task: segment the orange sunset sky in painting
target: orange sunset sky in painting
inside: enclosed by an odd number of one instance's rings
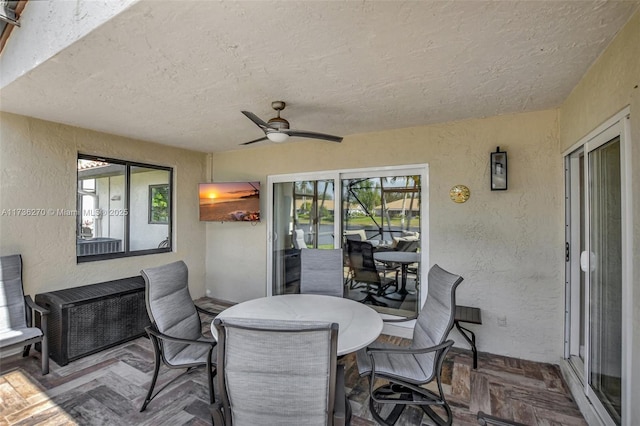
[[[231,182],[223,183],[218,183],[200,184],[199,193],[200,203],[213,204],[217,202],[222,202],[240,199],[246,197],[256,194],[260,187],[260,182]]]

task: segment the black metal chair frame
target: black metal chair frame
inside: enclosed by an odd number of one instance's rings
[[[155,322],[152,325],[145,328],[153,345],[154,353],[154,373],[149,390],[139,412],[143,412],[151,401],[164,389],[170,384],[183,375],[180,375],[167,383],[153,395],[153,391],[156,384],[161,363],[172,369],[178,369],[187,368],[184,374],[188,374],[197,367],[206,366],[208,378],[210,404],[215,403],[215,397],[213,383],[213,378],[216,374],[216,367],[212,362],[212,354],[218,342],[210,342],[178,338],[158,332]],[[162,341],[168,341],[176,343],[192,344],[210,347],[209,349],[206,363],[198,363],[175,365],[170,364],[165,358],[162,346]],[[213,317],[217,314],[194,305],[197,311]]]
[[[366,284],[366,289],[362,291],[367,294],[364,299],[360,300],[361,303],[370,303],[376,306],[388,306],[387,304],[375,298],[374,295],[378,297],[385,297],[387,289],[395,284],[397,289],[398,277],[398,269],[394,268],[381,270],[376,267],[376,263],[373,257],[373,247],[370,242],[365,241],[347,240],[347,250],[349,258],[349,264],[352,271],[351,284],[352,290],[360,283]],[[365,254],[362,248],[366,243],[372,254],[365,259]],[[385,276],[388,271],[395,271],[395,279],[391,279]],[[356,260],[356,256],[361,256],[361,267]],[[363,273],[368,274],[371,278],[362,277]],[[373,292],[371,286],[377,286],[377,290]]]
[[[50,311],[36,304],[29,295],[24,296],[26,305],[26,320],[28,326],[33,326],[33,311],[39,312],[40,318],[40,328],[42,331],[43,335],[20,343],[20,344],[25,345],[23,351],[22,356],[27,357],[30,352],[31,344],[40,342],[41,346],[41,354],[42,374],[45,375],[49,373],[49,363],[48,340],[47,334],[48,332],[47,316]]]
[[[394,425],[407,405],[418,405],[437,425],[451,425],[452,412],[445,399],[441,380],[442,366],[447,353],[453,344],[453,340],[448,340],[443,343],[432,347],[419,349],[397,348],[388,349],[376,348],[367,348],[366,352],[370,356],[372,364],[372,371],[369,379],[370,395],[369,403],[371,414],[377,422],[383,425]],[[438,389],[438,394],[416,384],[409,383],[405,380],[400,380],[392,376],[376,373],[374,355],[376,353],[419,354],[429,353],[434,351],[437,360],[434,374]],[[396,405],[387,418],[382,418],[375,407],[374,403],[392,403]],[[444,419],[430,407],[435,405],[441,407],[446,411],[447,419]],[[386,379],[389,383],[373,389],[377,379]],[[432,379],[419,384],[428,383],[434,379]]]
[[[454,344],[454,340],[447,340],[435,346],[424,348],[375,348],[367,347],[366,352],[371,362],[371,372],[369,376],[369,386],[370,390],[369,407],[372,415],[377,422],[383,425],[394,425],[408,404],[418,406],[439,426],[452,424],[453,417],[450,407],[446,401],[442,386],[442,365],[449,350]],[[376,372],[375,365],[375,354],[379,353],[412,355],[429,353],[434,352],[435,365],[431,376],[425,380],[409,382],[407,378]],[[455,300],[455,293],[458,285],[464,280],[460,275],[452,286],[451,295],[451,302],[452,310],[445,338],[453,327],[456,307]],[[386,419],[381,416],[376,408],[374,403],[391,404],[396,404]],[[435,378],[438,390],[437,394],[421,386],[433,381]],[[446,414],[446,418],[433,411],[432,406],[442,407]],[[382,379],[388,382],[374,389],[377,379]],[[412,318],[393,320],[385,320],[385,322],[400,322],[412,319]]]

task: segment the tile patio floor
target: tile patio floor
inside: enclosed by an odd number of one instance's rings
[[[144,337],[72,362],[62,368],[51,361],[51,373],[45,377],[40,374],[39,353],[33,351],[28,360],[17,355],[0,360],[0,425],[211,425],[207,404],[206,373],[201,369],[182,376],[180,370],[161,369],[158,387],[175,379],[160,395],[151,402],[144,413],[138,413],[152,376],[153,360],[151,343]],[[476,414],[478,410],[529,425],[586,425],[562,378],[558,366],[480,353],[478,370],[473,370],[470,351],[453,349],[447,359],[443,374],[446,395],[454,414],[454,425],[477,425]],[[354,354],[341,358],[346,368],[346,387],[353,411],[352,425],[375,425],[368,410],[368,381],[358,376]],[[417,409],[409,406],[396,425],[431,425],[430,420]],[[222,307],[211,299],[204,298],[197,301],[200,306],[216,310]],[[382,335],[380,339],[405,344],[406,340]]]

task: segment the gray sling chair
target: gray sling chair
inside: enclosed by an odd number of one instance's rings
[[[153,378],[147,395],[140,411],[144,411],[150,402],[163,388],[153,395],[153,390],[157,380],[161,362],[170,368],[187,368],[187,373],[198,366],[206,366],[208,378],[210,404],[214,402],[213,378],[216,370],[215,363],[216,354],[214,350],[216,342],[203,336],[199,312],[215,317],[215,313],[207,311],[195,305],[189,292],[188,285],[188,270],[186,265],[182,260],[162,266],[144,269],[141,272],[146,284],[145,296],[147,311],[152,324],[146,330],[153,345],[155,360],[155,366]]]
[[[306,425],[339,426],[348,424],[346,417],[346,402],[343,367],[337,364],[337,346],[338,324],[325,322],[313,322],[222,318],[217,318],[213,321],[217,331],[218,345],[218,371],[217,380],[220,396],[219,401],[211,406],[211,410],[215,426],[245,426],[264,425],[295,426]]]
[[[360,375],[368,375],[370,390],[370,409],[373,416],[380,424],[393,425],[407,405],[418,405],[437,425],[452,425],[452,414],[443,392],[441,380],[442,365],[448,351],[454,342],[446,339],[453,325],[455,312],[455,291],[463,278],[445,271],[436,264],[430,270],[428,276],[428,292],[426,301],[416,320],[411,346],[401,347],[392,344],[376,343],[358,351],[356,355]],[[438,393],[426,389],[423,385],[436,380]],[[441,416],[431,406],[440,406],[446,413],[446,418]],[[384,406],[393,408],[384,419],[381,413]],[[374,385],[379,384],[381,380],[389,382],[375,389]]]
[[[344,293],[344,270],[342,249],[320,250],[322,249],[302,249],[300,254],[301,260],[300,293],[305,294],[316,294],[343,297]]]
[[[41,361],[42,375],[49,374],[49,362],[47,332],[47,315],[50,311],[34,303],[30,296],[25,296],[23,292],[22,273],[22,259],[20,255],[0,256],[0,350],[5,350],[23,347],[23,357],[28,356],[32,344],[41,342]],[[40,328],[33,327],[34,311],[40,315]]]

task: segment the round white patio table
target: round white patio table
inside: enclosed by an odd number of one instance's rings
[[[420,262],[420,253],[414,252],[388,251],[382,251],[373,253],[374,260],[387,263],[397,263],[401,264],[401,287],[397,292],[401,294],[408,294],[412,292],[406,290],[408,270],[409,264]]]
[[[288,294],[254,299],[231,306],[220,313],[216,318],[235,318],[268,319],[299,321],[322,321],[338,323],[339,327],[338,334],[337,355],[341,356],[358,350],[373,342],[381,333],[383,326],[382,318],[376,311],[361,303],[348,299],[330,296],[307,294]],[[213,336],[217,339],[217,330],[212,322],[211,329]]]

